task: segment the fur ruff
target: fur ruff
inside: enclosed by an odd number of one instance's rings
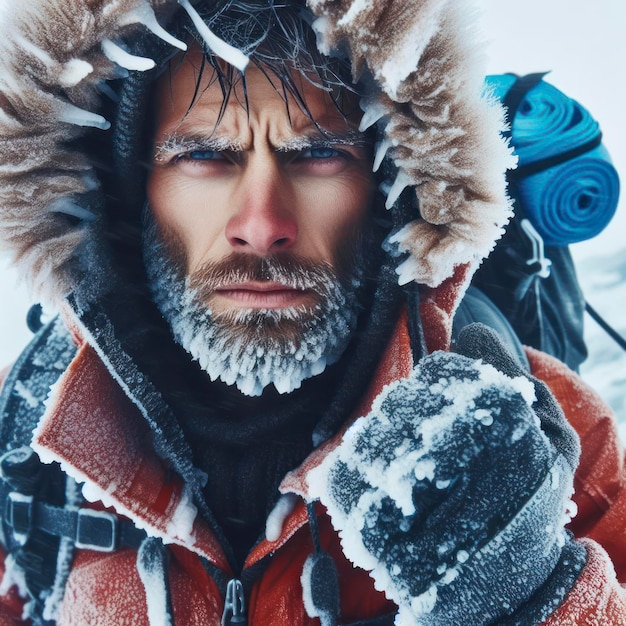
[[[323,52],[347,51],[352,59],[355,78],[366,71],[373,77],[371,94],[364,102],[364,127],[377,122],[384,130],[384,139],[378,151],[378,161],[386,152],[397,168],[397,177],[387,188],[389,206],[407,186],[412,188],[420,207],[420,218],[407,224],[387,241],[393,254],[409,253],[398,269],[400,283],[414,281],[435,288],[463,264],[474,269],[493,247],[512,212],[505,188],[504,170],[514,164],[510,149],[498,133],[504,128],[502,108],[482,93],[483,74],[475,39],[474,15],[462,0],[309,0]],[[92,252],[97,246],[104,201],[93,201],[101,188],[88,155],[71,146],[92,126],[107,131],[107,121],[92,112],[99,108],[99,86],[120,74],[114,61],[147,66],[147,62],[125,60],[123,54],[111,54],[111,44],[134,28],[154,28],[154,16],[177,8],[174,0],[32,0],[12,4],[0,21],[0,247],[7,252],[36,297],[56,303],[77,287],[79,279],[94,281]]]

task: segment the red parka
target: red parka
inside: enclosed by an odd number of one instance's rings
[[[292,511],[284,519],[279,538],[260,542],[248,557],[243,572],[233,572],[212,532],[196,513],[182,482],[155,453],[145,421],[88,344],[83,343],[70,367],[59,381],[44,417],[35,434],[33,445],[44,461],[58,460],[66,472],[87,485],[85,492],[93,501],[92,507],[116,512],[170,545],[169,576],[175,624],[185,626],[220,625],[224,608],[224,593],[215,580],[243,579],[250,626],[288,624],[292,626],[320,624],[318,619],[308,617],[304,608],[301,575],[305,560],[314,550],[305,500],[297,499]],[[618,581],[626,579],[626,507],[624,459],[611,411],[573,372],[547,355],[528,348],[532,372],[547,383],[561,403],[582,440],[582,460],[575,477],[578,512],[570,527],[587,548],[588,562],[561,606],[545,623],[551,625],[626,625],[626,593]],[[146,625],[148,621],[148,599],[136,566],[137,556],[134,548],[105,553],[84,549],[77,552],[66,587],[58,620],[59,625]],[[322,548],[332,555],[339,569],[342,625],[394,614],[396,608],[374,586],[367,572],[354,567],[343,555],[340,541],[321,505],[315,510]],[[367,395],[353,417],[366,414],[372,400],[387,383],[410,372],[412,362],[405,320],[400,321]],[[340,439],[341,432],[283,480],[281,491],[306,495],[308,473]],[[22,606],[14,587],[5,591],[0,625],[21,623]],[[206,559],[220,575],[212,577],[200,559]]]

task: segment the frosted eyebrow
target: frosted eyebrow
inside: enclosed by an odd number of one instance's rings
[[[153,152],[153,158],[156,163],[167,161],[174,156],[185,153],[197,150],[212,150],[220,152],[226,151],[237,152],[242,150],[242,146],[239,142],[227,137],[207,137],[200,135],[170,135],[160,142],[156,143]]]
[[[339,133],[335,133],[328,131],[319,134],[298,136],[282,141],[275,147],[276,151],[283,152],[300,151],[315,148],[326,148],[340,145],[344,145],[362,147],[367,147],[372,145],[363,133],[355,130]]]

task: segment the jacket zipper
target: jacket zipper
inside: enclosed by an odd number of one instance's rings
[[[221,622],[222,626],[229,626],[237,624],[246,625],[247,621],[244,591],[242,582],[235,578],[230,580],[227,585],[224,604],[224,609]]]

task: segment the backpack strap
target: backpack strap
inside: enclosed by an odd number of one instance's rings
[[[18,520],[21,510],[14,517],[11,503],[33,501],[45,494],[46,501],[62,507],[70,501],[78,501],[78,490],[74,481],[65,475],[57,464],[44,465],[29,447],[33,432],[45,409],[45,402],[51,387],[55,383],[74,357],[76,350],[69,333],[60,319],[56,318],[46,325],[41,327],[13,365],[0,391],[0,450],[5,452],[0,461],[2,476],[0,483],[0,538],[8,556],[7,567],[16,568],[23,579],[30,597],[29,616],[33,624],[41,625],[54,623],[44,617],[46,600],[53,596],[53,589],[63,589],[65,582],[61,573],[64,564],[72,559],[72,549],[61,550],[63,542],[60,538],[40,531],[29,524],[27,532],[15,532],[12,523]]]
[[[55,623],[56,611],[61,603],[75,548],[107,552],[129,547],[138,548],[147,534],[114,514],[81,507],[83,500],[78,484],[63,472],[58,463],[44,464],[30,447],[33,432],[45,410],[45,402],[52,387],[70,364],[77,350],[67,329],[60,319],[56,318],[39,330],[11,369],[0,393],[0,452],[5,451],[0,457],[0,519],[2,531],[2,542],[10,557],[9,563],[23,579],[31,599],[28,616],[35,625],[47,626]]]
[[[138,548],[147,535],[144,531],[136,528],[132,523],[121,519],[116,515],[108,512],[78,507],[74,505],[56,506],[23,491],[10,491],[7,496],[4,511],[4,523],[11,528],[14,538],[25,543],[33,530],[40,530],[56,537],[68,539],[75,548],[92,550],[102,552],[111,552],[123,548]],[[35,454],[28,446],[5,453],[0,459],[0,466],[3,478],[10,484],[15,484],[14,475],[16,468],[21,469],[33,459],[32,463],[40,463]],[[21,471],[22,475],[30,473]]]
[[[40,329],[19,357],[11,369],[0,392],[0,450],[8,450],[30,443],[33,431],[45,409],[44,403],[52,385],[56,382],[72,360],[76,352],[76,348],[67,329],[59,318],[56,318]]]
[[[515,76],[516,80],[505,95],[502,100],[505,111],[508,128],[502,135],[507,138],[512,138],[512,132],[513,122],[520,105],[528,92],[530,91],[541,82],[548,72],[540,72],[525,75],[520,77],[512,73],[508,75]]]
[[[602,133],[599,131],[588,141],[562,153],[519,165],[516,169],[507,172],[507,179],[511,183],[556,166],[589,152],[602,144]],[[548,72],[539,72],[517,77],[516,80],[502,99],[506,114],[509,129],[502,135],[511,139],[514,121],[518,110],[526,95],[541,82]]]

